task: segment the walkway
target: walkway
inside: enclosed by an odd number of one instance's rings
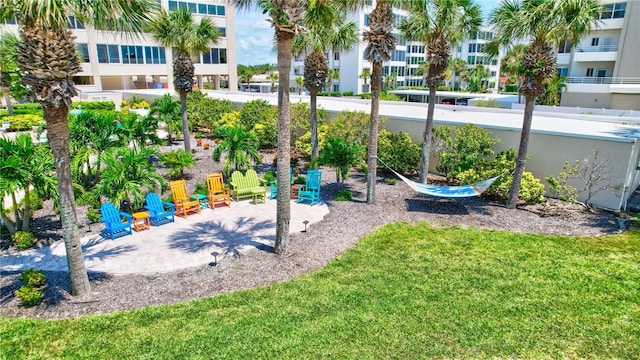
[[[219,260],[227,256],[240,255],[249,251],[272,251],[275,238],[276,224],[276,200],[267,200],[266,204],[254,204],[250,199],[231,203],[231,207],[220,206],[213,210],[208,208],[185,219],[177,217],[175,223],[163,225],[139,232],[134,231],[133,235],[119,238],[114,241],[104,239],[98,234],[89,235],[82,239],[85,262],[88,271],[112,274],[146,274],[172,271],[209,264],[215,261],[214,252]],[[68,271],[65,246],[62,240],[48,247],[23,251],[17,254],[0,256],[0,271],[21,271],[28,268],[52,271]],[[301,232],[305,227],[302,221],[309,220],[309,226],[322,220],[329,211],[328,206],[323,203],[312,206],[291,201],[291,210],[290,233]]]

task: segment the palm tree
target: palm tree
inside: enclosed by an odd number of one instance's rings
[[[379,116],[379,101],[382,88],[382,62],[389,60],[392,52],[395,48],[396,42],[396,37],[392,34],[393,24],[393,14],[391,1],[387,0],[377,0],[375,8],[369,16],[369,29],[365,30],[363,34],[363,38],[367,43],[364,53],[366,58],[372,63],[371,84],[371,104],[369,138],[367,164],[368,169],[367,178],[367,203],[372,204],[375,202],[375,186],[377,174],[377,151]]]
[[[362,88],[363,93],[367,93],[368,91],[367,85],[367,81],[371,76],[371,72],[369,68],[365,68],[359,77],[362,79],[363,79],[363,90]]]
[[[101,178],[94,191],[98,194],[106,197],[112,202],[116,204],[120,204],[125,201],[132,205],[134,209],[142,207],[144,203],[145,195],[150,192],[156,192],[163,188],[166,184],[164,178],[157,170],[156,166],[149,162],[149,158],[153,156],[158,157],[160,154],[158,150],[149,147],[144,148],[137,152],[134,149],[121,147],[119,148],[110,149],[103,158],[105,166],[103,171],[100,173]]]
[[[552,106],[556,106],[560,105],[561,97],[562,92],[566,89],[567,85],[566,86],[567,78],[563,77],[556,76],[548,79],[545,79],[544,83],[545,87],[545,93],[538,99],[538,103],[544,105]]]
[[[169,145],[172,143],[172,136],[180,132],[181,124],[180,104],[172,98],[170,94],[165,94],[164,96],[153,101],[150,107],[150,111],[148,117],[152,118],[151,122],[155,121],[158,123],[163,122],[167,127]]]
[[[8,115],[13,115],[13,110],[10,99],[10,87],[15,78],[19,73],[16,62],[17,56],[17,46],[19,39],[17,36],[11,33],[6,32],[0,34],[0,54],[0,89],[4,97],[7,109]]]
[[[294,55],[307,54],[304,63],[304,86],[310,93],[311,156],[311,160],[315,159],[318,154],[317,94],[323,87],[328,76],[332,74],[328,67],[328,62],[325,54],[328,49],[338,52],[350,49],[358,40],[357,28],[355,22],[346,22],[344,13],[335,3],[331,6],[313,6],[308,9],[305,20],[306,32],[297,34],[294,40]]]
[[[135,34],[141,33],[144,25],[151,19],[158,6],[158,2],[153,0],[93,0],[89,6],[85,0],[3,0],[0,4],[0,23],[16,16],[22,41],[18,45],[18,54],[17,65],[25,75],[21,78],[25,85],[30,87],[36,100],[42,104],[48,131],[48,141],[53,151],[59,190],[60,212],[73,295],[82,295],[91,290],[84,262],[78,231],[70,166],[69,143],[69,131],[67,119],[71,98],[77,95],[77,90],[71,78],[80,71],[80,62],[72,33],[67,27],[70,14],[82,19],[87,24],[91,24],[100,29],[109,29]]]
[[[328,94],[334,92],[334,82],[335,80],[339,80],[340,74],[339,70],[337,69],[329,69],[327,73],[327,78],[329,82]]]
[[[247,83],[247,91],[250,92],[250,87],[251,81],[253,77],[255,74],[252,70],[248,69],[245,69],[240,75],[240,81],[243,82],[243,81]]]
[[[451,76],[454,80],[454,89],[458,89],[460,89],[462,81],[462,73],[467,70],[468,66],[467,62],[465,60],[461,59],[454,59],[450,61],[450,69],[455,73]],[[455,78],[457,76],[460,78],[460,82],[457,88],[456,88],[455,83]]]
[[[426,81],[429,71],[429,63],[424,61],[421,61],[416,69],[414,73],[414,75],[422,76],[422,83],[424,87],[426,85]]]
[[[232,168],[236,170],[251,168],[251,163],[257,163],[261,160],[258,151],[259,142],[256,136],[246,130],[240,125],[233,127],[224,127],[219,130],[222,141],[219,142],[212,153],[212,159],[218,163],[224,153],[223,172],[226,176],[229,176]]]
[[[187,112],[187,93],[191,91],[195,85],[193,60],[191,56],[192,52],[201,53],[209,50],[212,45],[218,42],[220,33],[210,18],[204,16],[197,24],[188,8],[180,8],[179,10],[170,12],[163,11],[150,23],[149,30],[153,36],[162,46],[175,48],[176,53],[173,61],[174,85],[180,95],[183,133],[185,150],[191,151],[189,126]]]
[[[397,72],[393,72],[385,76],[384,81],[385,89],[391,89],[395,88],[395,85],[397,81]]]
[[[345,143],[342,138],[331,138],[327,140],[319,157],[312,161],[312,167],[315,167],[316,164],[333,166],[336,170],[336,178],[337,182],[343,182],[348,176],[349,169],[355,166],[366,166],[366,163],[363,159],[363,149],[359,144],[353,143]]]
[[[516,44],[508,50],[504,58],[501,63],[501,67],[500,71],[508,76],[516,76],[518,88],[520,88],[521,80],[522,80],[519,74],[519,70],[522,64],[522,58],[525,51],[527,47],[525,44]],[[520,103],[521,94],[518,90],[518,103]],[[499,50],[493,50],[493,53],[497,53]]]
[[[402,21],[399,27],[402,34],[408,39],[421,41],[427,43],[427,58],[429,66],[426,82],[429,89],[429,101],[425,129],[423,136],[422,155],[419,182],[426,183],[429,166],[429,157],[437,86],[443,81],[448,66],[451,47],[459,42],[468,35],[477,32],[482,23],[481,8],[471,0],[415,0],[410,3],[410,16]]]
[[[563,1],[549,0],[503,0],[502,4],[491,14],[491,20],[495,28],[495,39],[502,45],[509,46],[518,41],[528,40],[528,46],[523,55],[521,68],[519,74],[524,77],[519,89],[525,98],[525,105],[521,135],[516,165],[506,207],[513,210],[516,206],[526,159],[533,111],[536,99],[545,92],[544,81],[555,76],[556,59],[553,49],[562,41],[571,40],[571,44],[577,44],[581,37],[597,24],[597,15],[600,7],[597,0],[567,0]]]
[[[289,178],[290,156],[290,111],[289,90],[290,80],[288,74],[290,74],[293,43],[293,37],[302,30],[301,23],[304,19],[309,4],[320,6],[328,6],[329,0],[309,2],[302,0],[233,0],[234,4],[239,8],[260,7],[264,13],[270,17],[270,21],[275,31],[275,37],[277,45],[278,72],[284,75],[279,77],[278,96],[278,139],[277,162],[277,183],[278,187],[275,253],[280,254],[286,254],[289,236],[290,208],[290,184]]]
[[[271,84],[270,92],[274,92],[275,88],[275,80],[276,82],[279,78],[279,77],[278,73],[274,72],[272,72],[268,74],[267,79],[270,80]]]
[[[301,95],[302,89],[303,91],[304,81],[304,77],[299,76],[295,78],[295,81],[298,87],[298,95]]]

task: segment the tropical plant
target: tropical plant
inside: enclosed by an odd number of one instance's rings
[[[219,133],[221,140],[215,148],[212,154],[212,159],[218,163],[224,155],[223,168],[223,172],[226,176],[230,175],[232,169],[237,170],[244,170],[251,167],[252,163],[259,163],[260,159],[258,148],[259,142],[255,135],[247,131],[241,126],[229,128],[220,128]]]
[[[340,78],[340,73],[338,69],[329,69],[327,73],[328,86],[327,86],[329,94],[330,93],[332,93],[334,88],[334,82]]]
[[[537,99],[537,103],[541,105],[556,106],[560,105],[562,91],[563,92],[567,87],[566,83],[568,79],[565,77],[556,76],[551,78],[546,79],[543,83],[545,87],[545,93]]]
[[[267,75],[267,78],[270,82],[271,83],[270,92],[274,92],[275,90],[275,83],[279,78],[279,76],[277,72],[272,72]]]
[[[184,170],[193,167],[195,164],[195,159],[193,155],[185,150],[178,149],[161,154],[161,162],[169,167],[168,177],[173,178],[184,178]]]
[[[221,126],[219,124],[221,117],[228,113],[238,110],[238,106],[226,99],[218,99],[210,98],[200,91],[192,91],[188,96],[187,110],[188,109],[190,125],[201,129],[206,128],[211,133]]]
[[[163,123],[167,126],[168,140],[169,144],[172,144],[172,139],[181,132],[181,123],[180,104],[172,98],[170,94],[165,94],[164,96],[156,99],[152,102],[148,116],[154,119],[159,123]]]
[[[29,0],[3,0],[0,4],[0,23],[15,17],[19,26],[19,31],[22,41],[18,45],[17,65],[23,73],[22,82],[31,89],[35,99],[42,104],[48,131],[48,141],[53,151],[59,188],[60,212],[73,295],[82,295],[91,290],[84,262],[77,224],[69,157],[69,133],[67,116],[72,97],[78,95],[72,77],[81,70],[74,37],[68,27],[70,15],[80,18],[86,23],[100,29],[108,29],[125,32],[134,35],[142,32],[142,28],[153,16],[159,5],[155,0],[93,0],[90,7],[82,0],[49,1]]]
[[[371,117],[362,111],[343,111],[338,114],[334,120],[329,123],[327,131],[327,138],[341,138],[346,143],[356,144],[364,149],[368,144],[370,134],[362,129],[366,129]],[[384,118],[379,120],[380,123],[384,123],[385,119]]]
[[[363,93],[367,93],[369,89],[368,90],[367,82],[371,76],[371,70],[368,68],[364,68],[362,72],[359,76],[362,80],[363,78],[363,86],[362,91]]]
[[[439,163],[436,167],[437,170],[445,175],[449,181],[456,179],[459,173],[470,169],[474,169],[478,170],[487,168],[490,161],[489,157],[494,154],[492,147],[498,140],[493,138],[487,130],[472,124],[468,124],[462,127],[457,127],[452,130],[448,127],[444,126],[434,129],[433,139],[433,148],[438,157]]]
[[[318,158],[311,162],[311,167],[315,167],[317,165],[328,165],[336,169],[336,178],[337,182],[343,182],[347,179],[349,170],[355,166],[361,166],[365,169],[367,165],[363,158],[364,154],[364,150],[359,144],[346,143],[340,138],[329,138],[326,142]]]
[[[310,94],[310,115],[311,137],[311,158],[315,159],[318,154],[318,139],[317,98],[318,92],[324,87],[328,77],[332,81],[340,75],[334,70],[328,70],[328,61],[325,54],[328,50],[338,52],[350,49],[358,40],[357,28],[355,22],[346,22],[346,14],[340,8],[337,2],[330,6],[311,6],[306,13],[305,26],[307,31],[297,34],[294,38],[294,45],[293,50],[295,54],[306,54],[304,65],[304,85]]]
[[[414,72],[414,75],[423,77],[422,78],[423,82],[422,81],[423,86],[426,86],[426,80],[428,76],[429,70],[429,63],[424,61],[420,61],[422,62],[419,62],[418,66]]]
[[[297,85],[298,89],[298,95],[301,95],[302,91],[304,88],[304,78],[305,77],[299,76],[295,78],[295,81]]]
[[[429,158],[437,87],[443,80],[449,64],[449,58],[452,46],[458,43],[468,35],[476,33],[482,23],[481,8],[471,0],[415,0],[409,3],[410,16],[403,20],[398,27],[405,38],[425,42],[427,46],[427,60],[429,64],[429,71],[425,82],[429,88],[429,99],[425,129],[423,136],[422,155],[419,182],[426,183],[429,166]]]
[[[4,32],[0,34],[0,55],[0,91],[1,91],[5,101],[8,114],[13,116],[13,110],[10,98],[10,87],[19,75],[19,71],[16,63],[17,57],[17,46],[19,39],[14,33]]]
[[[293,38],[295,34],[303,30],[301,23],[305,18],[306,9],[311,5],[320,6],[327,6],[329,2],[321,1],[308,2],[300,0],[232,0],[239,9],[259,6],[268,17],[275,31],[278,65],[278,73],[284,75],[279,77],[278,92],[278,131],[277,176],[278,185],[275,254],[286,254],[289,236],[290,206],[290,186],[288,177],[290,164],[290,107],[289,100],[290,78]]]
[[[522,79],[520,75],[520,70],[522,65],[522,61],[523,55],[527,48],[526,44],[518,43],[509,48],[504,58],[501,62],[500,71],[504,74],[509,77],[513,77],[516,79],[517,87],[519,89]],[[521,93],[518,91],[518,103],[520,103]],[[495,52],[499,50],[493,50]],[[495,44],[498,46],[500,44]]]
[[[565,1],[547,0],[504,0],[498,8],[491,14],[491,21],[494,25],[495,31],[495,41],[501,45],[510,46],[524,40],[528,41],[528,46],[523,55],[519,75],[523,77],[519,90],[525,98],[525,105],[521,135],[516,165],[506,207],[512,209],[516,207],[523,172],[525,165],[534,105],[537,98],[545,93],[544,81],[555,76],[556,59],[554,52],[555,46],[566,40],[570,40],[572,45],[578,43],[581,37],[597,24],[597,17],[600,7],[598,0],[569,0]]]
[[[53,157],[47,145],[34,145],[30,134],[22,133],[14,139],[0,138],[0,199],[11,198],[14,219],[9,218],[3,208],[4,201],[0,202],[0,214],[2,221],[11,234],[21,231],[29,231],[32,208],[32,192],[40,199],[45,199],[57,195],[57,183],[55,175]],[[22,204],[18,201],[17,194],[20,190],[24,192]]]
[[[184,150],[191,151],[189,125],[187,113],[187,93],[191,91],[195,85],[193,60],[191,56],[191,52],[201,53],[209,50],[211,45],[217,43],[220,33],[211,19],[207,17],[202,17],[199,22],[195,21],[191,12],[185,6],[173,12],[161,11],[159,15],[150,22],[149,31],[162,46],[174,48],[173,72],[175,77],[174,85],[180,96],[181,103],[182,129],[184,140]]]
[[[384,129],[379,132],[379,141],[378,158],[388,166],[398,172],[405,173],[417,170],[420,159],[420,146],[413,143],[408,133],[401,132],[397,134]]]
[[[392,72],[385,76],[384,79],[384,85],[385,91],[386,93],[386,89],[391,89],[395,88],[395,85],[397,81],[397,76],[398,78],[397,72]]]
[[[371,84],[371,103],[369,133],[369,139],[367,159],[367,166],[369,170],[367,176],[367,203],[371,204],[375,203],[375,189],[377,173],[377,148],[379,120],[379,106],[380,96],[382,89],[382,62],[389,60],[392,52],[395,48],[396,42],[396,37],[392,32],[394,19],[392,9],[392,2],[389,0],[378,0],[374,9],[369,15],[369,28],[363,32],[363,39],[367,44],[364,53],[366,58],[372,63]]]
[[[121,123],[120,132],[126,142],[133,146],[136,151],[146,146],[147,142],[154,144],[159,144],[160,140],[157,134],[158,126],[158,122],[157,118],[149,116],[141,116],[134,113],[124,114],[120,117]]]
[[[454,80],[454,87],[453,85],[454,90],[459,90],[461,87],[462,83],[462,79],[461,74],[465,71],[467,70],[468,66],[467,62],[465,60],[461,59],[453,59],[450,61],[449,68],[455,73],[451,76]],[[460,80],[458,84],[456,87],[456,83],[455,79],[456,75]]]
[[[255,74],[255,72],[249,69],[245,69],[240,75],[239,78],[241,82],[245,82],[247,85],[247,91],[250,92],[250,87],[251,81],[253,77]]]
[[[101,196],[106,197],[115,204],[120,204],[125,200],[135,208],[141,208],[144,203],[146,194],[150,192],[158,192],[166,186],[166,182],[162,176],[157,170],[154,164],[149,162],[150,157],[160,157],[159,150],[150,147],[142,149],[138,152],[130,148],[118,148],[110,149],[103,158],[104,164],[104,168],[100,175],[100,181],[96,184],[95,193]]]
[[[468,79],[469,83],[468,87],[468,91],[473,92],[481,93],[487,91],[488,82],[487,80],[490,76],[490,70],[486,67],[481,64],[477,64],[474,68],[468,71],[469,75]]]

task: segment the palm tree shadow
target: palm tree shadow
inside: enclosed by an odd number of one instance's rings
[[[274,221],[267,220],[257,221],[252,217],[240,217],[232,224],[220,221],[203,221],[193,224],[189,230],[170,235],[171,247],[189,252],[195,252],[209,248],[219,248],[219,255],[241,256],[240,250],[249,246],[268,253],[274,253],[274,246],[267,244],[275,242],[275,235],[272,230],[276,225]]]
[[[412,212],[422,212],[434,214],[449,215],[469,215],[471,212],[481,214],[489,214],[485,200],[474,198],[459,198],[455,199],[451,198],[443,198],[420,196],[405,200],[407,211]]]

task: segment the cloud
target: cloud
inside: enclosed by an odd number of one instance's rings
[[[274,33],[270,25],[265,19],[265,15],[255,11],[253,12],[236,12],[236,24],[237,58],[238,64],[252,65],[276,62],[276,56],[272,50],[273,35]]]

